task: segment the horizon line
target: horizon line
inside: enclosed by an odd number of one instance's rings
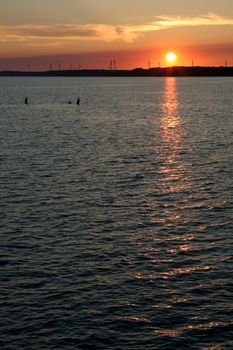
[[[147,68],[140,67],[136,67],[131,69],[118,69],[92,68],[84,68],[76,69],[70,68],[72,69],[60,69],[38,70],[11,70],[13,69],[0,70],[0,73],[8,72],[23,73],[39,73],[60,72],[73,72],[92,71],[98,71],[115,72],[119,71],[129,72],[137,70],[142,70],[146,71],[155,70],[161,70],[175,68],[187,68],[191,69],[200,68],[212,68],[216,69],[220,68],[227,69],[232,69],[233,67],[233,66],[217,65],[175,65],[173,66],[159,66]]]
[[[223,76],[227,77],[233,76],[233,66],[169,66],[167,67],[159,67],[145,68],[137,67],[133,69],[127,70],[121,70],[117,69],[113,70],[105,69],[84,69],[76,70],[72,69],[62,70],[31,71],[18,71],[10,70],[0,71],[0,77],[14,76],[19,77],[166,77],[170,76],[179,77],[191,76],[196,77],[213,76]]]

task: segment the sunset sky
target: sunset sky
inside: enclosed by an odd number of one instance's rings
[[[78,68],[101,68],[108,69],[110,61],[115,57],[117,68],[122,69],[131,69],[137,67],[148,68],[149,62],[151,67],[166,66],[166,54],[170,51],[174,52],[177,57],[175,65],[191,65],[193,60],[195,65],[224,65],[226,59],[229,66],[233,66],[233,0],[197,0],[193,1],[181,0],[49,0],[0,0],[0,70],[11,69],[30,70],[48,70],[50,63],[54,69],[58,69],[59,63],[61,69]]]

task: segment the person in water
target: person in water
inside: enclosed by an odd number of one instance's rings
[[[26,97],[25,100],[25,104],[28,104],[28,97]]]
[[[77,103],[78,106],[80,103],[80,98],[78,97],[76,104]]]

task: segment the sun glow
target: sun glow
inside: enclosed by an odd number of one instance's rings
[[[169,52],[166,56],[166,60],[170,63],[174,63],[176,61],[177,57],[175,53],[171,52]]]

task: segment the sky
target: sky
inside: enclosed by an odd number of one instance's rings
[[[0,70],[10,69],[27,70],[48,70],[50,66],[54,69],[95,69],[108,69],[115,59],[117,69],[130,69],[138,67],[146,68],[169,65],[165,58],[167,52],[173,51],[177,57],[174,65],[187,65],[219,66],[226,64],[233,67],[233,0],[115,0],[0,0]]]

